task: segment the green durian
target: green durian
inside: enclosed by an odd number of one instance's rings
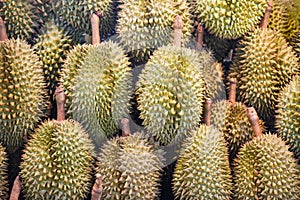
[[[281,93],[278,105],[278,109],[276,113],[276,122],[275,124],[278,131],[279,136],[281,136],[287,143],[291,147],[290,150],[295,153],[295,157],[298,158],[300,155],[300,79],[299,75],[293,78],[289,84],[285,87]]]
[[[141,112],[140,117],[149,134],[162,144],[176,143],[188,134],[189,130],[194,129],[201,119],[201,115],[203,111],[202,106],[204,100],[206,87],[203,78],[203,67],[197,51],[191,49],[181,48],[176,48],[173,45],[162,47],[155,51],[153,55],[139,76],[136,93],[137,95],[138,110]]]
[[[235,161],[234,174],[235,191],[234,193],[236,199],[268,199],[272,200],[279,199],[283,199],[296,200],[300,198],[300,178],[299,176],[300,172],[292,153],[287,149],[289,148],[281,139],[274,135],[268,134],[257,137],[247,143],[241,148]]]
[[[7,167],[8,167],[6,154],[5,150],[0,143],[0,199],[8,199],[8,190],[9,192],[8,186],[8,182],[7,177],[8,179],[7,171]]]
[[[23,138],[33,131],[35,125],[40,119],[44,105],[45,86],[43,76],[42,65],[34,51],[26,41],[19,39],[11,39],[4,42],[0,42],[0,134],[0,140],[2,144],[6,148],[9,153],[15,150],[23,144]]]
[[[264,121],[268,121],[274,117],[275,107],[278,101],[280,91],[291,79],[293,75],[297,73],[298,67],[297,58],[291,46],[290,48],[281,34],[275,31],[267,29],[256,29],[241,40],[239,46],[236,50],[234,60],[234,64],[231,69],[230,77],[236,77],[238,81],[237,87],[239,100],[248,106],[254,107],[258,114]]]
[[[188,0],[190,4],[191,10],[197,21],[203,23],[206,29],[212,34],[218,37],[228,39],[234,39],[238,38],[242,36],[259,23],[262,17],[265,12],[267,4],[266,0],[223,0],[215,1],[217,0]]]
[[[156,1],[144,0],[139,1],[133,0],[125,0],[120,6],[119,18],[116,29],[122,46],[132,59],[133,57],[136,62],[141,62],[146,63],[153,51],[159,47],[166,45],[173,42],[173,25],[177,15],[181,16],[184,23],[183,30],[183,38],[182,36],[183,43],[187,43],[189,38],[191,29],[189,9],[186,0],[171,0],[167,1],[163,0],[154,0]]]
[[[220,131],[213,127],[209,127],[205,125],[201,125],[198,129],[192,132],[191,137],[187,138],[180,153],[173,176],[173,189],[176,199],[204,199],[202,200],[211,199],[220,199],[229,200],[232,193],[233,186],[232,183],[232,178],[230,174],[230,170],[227,150],[226,143]]]
[[[88,137],[88,136],[81,126],[77,122],[70,120],[60,122],[52,120],[54,121],[45,121],[39,128],[37,128],[25,148],[20,167],[20,176],[22,180],[22,186],[26,199],[45,199],[49,200],[64,199],[85,199],[90,190],[94,157],[92,141]]]
[[[101,174],[103,179],[103,193],[102,198],[111,200],[118,199],[157,199],[159,192],[159,183],[162,169],[164,152],[158,149],[145,138],[142,133],[136,133],[127,137],[118,137],[111,140],[104,144],[99,153],[97,165],[97,172]]]

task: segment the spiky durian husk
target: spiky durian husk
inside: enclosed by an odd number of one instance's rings
[[[196,17],[197,21],[203,23],[209,32],[221,38],[234,39],[240,37],[246,33],[252,28],[259,23],[265,11],[267,4],[267,0],[234,0],[230,1],[224,0],[217,1],[213,0],[189,0],[192,12]]]
[[[300,63],[300,31],[298,31],[298,32],[294,34],[294,35],[289,41],[289,42],[293,48],[296,53],[296,54],[298,58],[298,62]]]
[[[26,199],[47,199],[51,200],[60,199],[84,199],[89,191],[91,184],[91,174],[93,167],[93,156],[94,156],[92,143],[88,136],[81,126],[77,122],[70,120],[60,122],[56,121],[48,121],[43,123],[35,132],[25,148],[20,167],[20,176],[22,179],[22,187],[25,193]]]
[[[173,188],[176,198],[181,199],[222,199],[230,199],[231,191],[233,188],[230,172],[226,143],[220,131],[215,128],[201,125],[198,129],[192,132],[192,136],[186,140],[184,144],[177,162],[173,176]]]
[[[236,51],[235,63],[231,69],[231,73],[230,76],[238,78],[238,95],[241,101],[245,103],[248,106],[253,106],[263,120],[268,121],[274,116],[275,106],[277,104],[280,90],[288,83],[296,72],[298,67],[297,58],[291,47],[289,47],[286,41],[281,34],[275,31],[267,29],[256,29],[241,40],[239,46]]]
[[[300,76],[295,76],[289,84],[285,87],[281,93],[281,96],[279,101],[275,124],[279,134],[287,143],[291,147],[290,150],[294,152],[297,159],[300,155],[300,100],[299,102],[300,96]]]
[[[197,51],[184,48],[177,48],[171,45],[169,46],[162,47],[155,51],[153,55],[143,70],[139,77],[136,93],[137,95],[138,109],[141,111],[140,118],[144,120],[143,123],[150,134],[158,141],[162,144],[168,144],[172,142],[177,142],[184,137],[185,137],[190,129],[194,129],[197,124],[200,120],[202,112],[202,104],[204,100],[205,92],[205,84],[203,78],[203,67]]]
[[[156,199],[159,193],[159,187],[160,174],[162,170],[162,156],[164,153],[147,141],[141,133],[136,133],[127,137],[119,137],[111,140],[104,144],[98,157],[97,168],[97,172],[103,176],[103,199]]]
[[[117,31],[122,45],[128,54],[138,62],[146,62],[149,58],[153,51],[159,47],[169,44],[173,38],[173,25],[177,15],[181,16],[184,23],[183,30],[183,40],[185,43],[190,35],[191,28],[189,16],[189,11],[187,5],[186,0],[171,0],[167,1],[163,0],[157,0],[153,1],[147,0],[138,1],[132,0],[126,0],[120,5],[119,20],[118,18]]]
[[[273,200],[278,199],[289,199],[294,200],[299,199],[300,190],[300,176],[299,178],[300,171],[293,156],[292,152],[288,151],[288,147],[281,139],[274,135],[266,134],[254,139],[246,144],[241,148],[235,161],[234,173],[235,191],[235,195],[237,199],[269,199]]]
[[[131,70],[128,66],[129,64],[128,59],[125,55],[123,50],[114,42],[104,42],[89,49],[77,72],[72,88],[70,107],[70,113],[73,117],[76,120],[83,124],[87,131],[98,145],[104,138],[104,137],[113,135],[119,128],[119,124],[122,118],[129,118],[129,103],[132,90],[131,76]],[[72,80],[73,73],[72,71],[68,79]]]
[[[8,194],[9,188],[8,190],[7,171],[7,159],[6,155],[5,148],[4,149],[0,143],[0,199],[6,199],[8,198]]]
[[[54,13],[54,8],[53,10],[54,3],[53,5],[54,0],[28,0],[32,5],[34,7],[35,11],[40,19],[42,19],[43,22],[47,21],[47,18],[49,18],[53,17]]]
[[[42,64],[39,62],[38,57],[25,41],[18,39],[12,39],[4,42],[0,42],[0,119],[0,138],[1,142],[9,152],[22,145],[24,136],[28,135],[33,130],[35,123],[39,121],[42,114],[43,99],[45,86],[43,79]]]
[[[204,67],[204,79],[206,86],[206,91],[207,95],[206,96],[212,99],[214,99],[223,92],[224,87],[223,78],[223,74],[222,65],[218,62],[213,62],[215,63],[205,66]]]
[[[43,64],[43,70],[45,79],[48,89],[48,93],[51,101],[53,101],[53,95],[58,85],[59,77],[60,72],[67,52],[71,47],[71,43],[72,41],[70,37],[58,25],[56,25],[54,21],[50,21],[44,25],[44,29],[41,35],[37,38],[37,42],[35,45],[35,49],[39,57]]]

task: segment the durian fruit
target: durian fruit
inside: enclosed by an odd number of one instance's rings
[[[297,62],[297,58],[291,47],[289,47],[286,41],[281,34],[275,31],[267,29],[259,29],[258,28],[246,36],[240,41],[239,46],[236,50],[234,64],[231,69],[230,77],[237,77],[238,81],[238,85],[237,85],[239,101],[243,102],[248,106],[253,106],[263,120],[268,121],[274,117],[275,107],[278,101],[280,91],[291,79],[294,74],[296,74],[298,66]]]
[[[138,110],[141,112],[140,117],[149,134],[162,144],[176,143],[188,134],[189,130],[194,129],[201,119],[202,110],[202,105],[204,101],[206,85],[203,79],[203,67],[197,51],[190,49],[178,48],[171,45],[157,49],[139,76],[136,93],[137,95]]]
[[[276,117],[276,122],[275,124],[279,135],[286,141],[289,146],[290,144],[290,150],[295,153],[295,157],[298,158],[300,155],[300,76],[295,76],[287,86],[283,90],[280,97]]]
[[[212,99],[215,99],[220,96],[221,93],[225,93],[224,89],[223,76],[223,72],[221,63],[217,62],[214,62],[214,63],[202,66],[204,67],[203,74],[204,72],[204,79],[206,86],[206,96]]]
[[[157,0],[153,1],[147,0],[138,1],[132,0],[124,0],[120,7],[119,17],[116,29],[122,46],[134,61],[138,63],[146,63],[153,51],[159,47],[166,45],[172,42],[173,36],[173,25],[177,15],[181,16],[184,23],[183,30],[182,29],[183,35],[182,39],[184,44],[188,41],[190,35],[191,29],[189,9],[186,0],[171,0],[167,1],[163,0]]]
[[[93,167],[94,156],[92,142],[84,130],[76,121],[68,120],[59,122],[54,120],[45,122],[38,128],[37,128],[25,148],[20,167],[20,176],[22,180],[22,185],[26,199],[47,199],[51,200],[62,199],[84,199],[90,190],[92,176],[91,175]]]
[[[300,198],[300,178],[299,176],[300,172],[292,153],[288,149],[289,147],[277,136],[269,134],[265,134],[255,138],[251,141],[247,143],[241,148],[235,161],[234,174],[235,192],[234,192],[236,199],[268,199],[272,200],[279,199],[285,199],[296,200]]]
[[[173,190],[177,199],[197,199],[201,200],[210,199],[220,199],[229,200],[232,193],[233,186],[232,183],[232,178],[230,174],[230,170],[227,150],[226,143],[220,131],[212,126],[201,125],[198,129],[192,132],[192,136],[186,139],[177,162],[173,176]]]
[[[223,0],[215,1],[217,0],[189,0],[189,1],[193,15],[196,16],[196,21],[203,23],[206,29],[212,34],[218,37],[228,39],[235,39],[241,37],[251,29],[258,24],[266,10],[267,2],[266,0]]]
[[[24,137],[33,131],[35,125],[40,119],[44,105],[45,85],[43,79],[42,65],[34,51],[24,40],[18,39],[12,39],[4,42],[0,42],[0,120],[0,138],[2,145],[6,148],[8,152],[11,152],[22,145]]]
[[[294,35],[289,41],[290,44],[293,48],[296,53],[296,54],[298,58],[298,62],[300,62],[300,29],[298,32],[294,34]]]
[[[157,199],[159,192],[159,184],[163,161],[163,152],[158,149],[147,140],[142,133],[136,133],[126,137],[118,137],[111,140],[104,144],[98,157],[97,168],[97,172],[101,174],[103,179],[103,190],[102,199],[119,199]]]
[[[0,143],[0,199],[8,199],[8,189],[7,172],[7,159],[5,150]]]

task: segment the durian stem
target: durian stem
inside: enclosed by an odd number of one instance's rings
[[[8,36],[6,30],[5,24],[2,18],[0,16],[0,41],[4,41],[8,40]]]
[[[63,89],[59,87],[57,87],[55,91],[55,96],[57,107],[57,121],[61,121],[65,120],[65,107],[66,99],[65,94]]]
[[[100,31],[100,18],[102,15],[98,12],[92,14],[90,19],[92,28],[92,43],[93,45],[98,44],[100,44],[101,40]]]
[[[206,98],[204,108],[204,120],[203,118],[204,123],[208,126],[210,126],[211,116],[212,104],[212,100],[210,98]]]
[[[130,135],[131,135],[130,126],[129,119],[125,118],[124,117],[121,121],[121,127],[122,133],[122,137],[126,137]]]
[[[256,111],[253,107],[249,107],[248,109],[247,107],[247,114],[249,121],[251,124],[253,129],[254,135],[255,137],[259,137],[259,136],[263,135],[262,128],[259,123],[259,118]]]
[[[91,200],[100,200],[102,195],[103,190],[102,181],[102,176],[100,174],[96,174],[96,179],[95,184],[94,184],[92,189]]]
[[[204,32],[204,28],[202,24],[200,23],[199,22],[197,29],[197,37],[196,46],[196,50],[201,50],[203,47],[203,42]]]
[[[237,79],[235,78],[230,78],[229,80],[230,84],[229,93],[229,98],[228,96],[229,102],[231,102],[233,105],[236,101],[236,95]]]
[[[262,29],[266,29],[268,25],[269,20],[272,10],[273,4],[273,0],[268,0],[267,3],[267,7],[262,20],[260,26]]]
[[[18,175],[15,180],[13,184],[12,190],[10,195],[10,199],[8,200],[18,200],[20,195],[21,189],[21,183],[19,177],[19,175]]]
[[[174,46],[180,48],[181,46],[182,31],[184,23],[183,22],[181,17],[180,16],[176,16],[176,18],[174,24]]]

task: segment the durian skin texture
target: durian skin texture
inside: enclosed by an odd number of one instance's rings
[[[300,78],[297,74],[291,81],[283,90],[281,93],[280,101],[279,101],[275,124],[279,134],[288,145],[290,145],[290,150],[295,153],[295,157],[298,158],[300,157]]]
[[[235,199],[258,199],[260,200],[267,199],[273,200],[278,199],[284,199],[295,200],[299,199],[300,190],[300,176],[299,178],[300,171],[292,152],[289,151],[283,140],[275,135],[267,134],[254,139],[246,144],[241,148],[235,161],[234,173],[235,191]]]
[[[102,198],[111,200],[120,199],[124,200],[127,199],[137,200],[142,199],[157,199],[159,194],[159,184],[162,167],[163,158],[162,157],[164,153],[148,142],[146,138],[140,133],[136,133],[127,137],[118,137],[111,140],[104,144],[98,157],[97,168],[97,172],[103,175],[103,194]]]
[[[227,151],[226,143],[222,133],[217,129],[211,126],[201,125],[198,129],[192,132],[192,136],[186,139],[181,150],[175,169],[173,176],[173,189],[176,199],[188,200],[197,199],[201,200],[212,199],[220,199],[229,200],[232,193],[231,190],[233,189],[232,180],[230,173],[229,161]]]
[[[22,183],[22,188],[25,195],[26,199],[43,199],[47,200],[68,199],[80,200],[85,199],[90,190],[92,176],[91,176],[94,160],[93,156],[95,156],[93,152],[94,148],[91,141],[86,133],[81,126],[77,122],[70,120],[60,122],[56,121],[46,121],[36,129],[25,148],[20,167],[20,175]]]
[[[45,86],[43,76],[42,65],[34,51],[24,40],[16,39],[12,39],[4,42],[0,42],[0,138],[2,145],[6,148],[8,152],[12,152],[23,144],[23,138],[32,132],[36,123],[40,120],[44,106]]]
[[[8,167],[7,160],[8,160],[6,156],[5,148],[0,144],[0,199],[7,199],[8,197],[8,193],[9,189],[8,186],[8,182],[7,177],[8,179],[7,168]]]

